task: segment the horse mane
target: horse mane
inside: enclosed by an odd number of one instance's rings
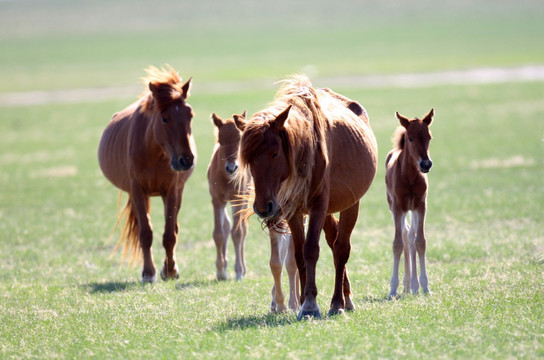
[[[405,145],[405,136],[406,130],[403,126],[399,126],[395,131],[392,138],[392,142],[395,150],[403,150]]]
[[[264,134],[270,127],[270,122],[290,105],[292,105],[288,118],[280,134],[289,165],[289,176],[281,185],[277,198],[282,213],[279,219],[272,219],[268,226],[276,226],[284,219],[290,218],[295,212],[301,208],[305,209],[309,200],[315,195],[310,193],[313,177],[315,159],[321,157],[328,165],[328,152],[325,134],[328,123],[319,103],[317,94],[310,81],[305,75],[294,75],[283,81],[281,86],[269,107],[255,114],[247,124],[242,137],[239,154],[241,174],[246,173],[247,166],[253,159],[263,141]],[[317,174],[319,181],[316,191],[318,191],[325,179],[323,174]]]
[[[182,80],[178,73],[169,65],[165,65],[167,66],[159,69],[158,67],[151,66],[146,69],[147,76],[142,78],[142,80],[148,87],[150,83],[157,89],[156,96],[152,95],[151,91],[144,92],[141,104],[141,112],[151,115],[157,108],[161,112],[183,97]]]

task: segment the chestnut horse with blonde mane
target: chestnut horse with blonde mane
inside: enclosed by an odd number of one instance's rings
[[[255,191],[253,210],[270,227],[274,227],[285,219],[291,231],[300,278],[302,292],[301,297],[302,305],[298,318],[322,316],[317,302],[316,265],[319,255],[319,239],[322,228],[333,253],[335,268],[335,284],[329,314],[337,314],[354,308],[350,284],[345,266],[349,258],[351,246],[350,237],[358,217],[360,199],[369,188],[375,176],[377,164],[377,149],[376,140],[370,128],[367,113],[361,105],[328,89],[314,89],[306,76],[296,76],[285,81],[270,107],[257,113],[248,121],[237,121],[237,125],[243,130],[239,153],[240,166],[242,170],[248,168],[253,178]],[[305,214],[309,215],[308,229],[305,237],[304,218]],[[333,216],[340,211],[339,221]]]
[[[232,119],[224,119],[213,113],[212,121],[216,129],[216,141],[207,173],[209,187],[214,213],[214,222],[213,237],[216,247],[217,254],[216,263],[216,276],[218,280],[227,280],[227,246],[229,233],[233,240],[235,252],[235,266],[236,280],[240,280],[245,276],[246,270],[244,252],[244,245],[247,235],[248,225],[243,215],[248,207],[247,201],[242,200],[248,195],[251,177],[248,173],[237,185],[234,178],[238,170],[238,161],[237,156],[241,133],[235,124],[235,120],[244,122],[246,115],[245,111],[242,115],[235,114]],[[271,244],[270,268],[274,279],[274,285],[271,292],[272,296],[271,312],[282,312],[287,310],[281,286],[281,276],[284,262],[288,273],[290,287],[289,308],[296,310],[298,306],[298,274],[290,240],[290,233],[280,233],[272,230],[269,232]],[[232,225],[227,212],[227,203],[231,203],[232,217]]]
[[[399,270],[400,258],[404,250],[404,293],[418,293],[420,284],[424,293],[429,293],[425,262],[426,242],[424,230],[427,201],[428,178],[426,174],[430,171],[432,164],[429,154],[429,144],[432,137],[429,129],[435,113],[432,108],[429,113],[422,118],[408,119],[397,112],[396,116],[401,125],[396,131],[393,139],[394,149],[389,152],[386,159],[386,176],[387,198],[395,226],[395,235],[393,245],[394,260],[393,265],[393,271],[390,283],[390,298],[396,297],[399,283]],[[418,281],[417,272],[416,253],[419,258],[420,276]],[[411,226],[407,224],[406,219],[407,213],[411,211]]]
[[[151,67],[147,69],[148,76],[145,80],[149,89],[140,99],[114,115],[103,133],[98,150],[99,164],[106,178],[115,186],[129,194],[128,202],[118,221],[124,216],[121,238],[117,246],[124,242],[123,259],[129,252],[131,260],[142,252],[143,258],[142,283],[153,283],[157,277],[151,248],[153,237],[149,214],[150,210],[150,196],[161,196],[164,204],[165,227],[162,241],[167,255],[161,272],[162,279],[177,279],[179,275],[174,253],[178,232],[177,218],[181,205],[183,191],[185,183],[193,171],[196,159],[196,148],[191,131],[192,109],[186,101],[190,93],[191,79],[184,83],[173,68],[161,69]]]

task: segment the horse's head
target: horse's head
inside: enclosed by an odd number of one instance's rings
[[[415,118],[413,119],[409,119],[396,112],[396,116],[400,123],[406,130],[405,135],[404,148],[407,152],[417,163],[421,172],[428,173],[433,165],[429,153],[429,146],[432,136],[429,127],[432,122],[434,114],[434,109],[431,109],[429,113],[422,119]]]
[[[242,163],[248,166],[253,179],[255,191],[255,198],[253,206],[254,212],[263,219],[273,219],[280,215],[281,211],[277,198],[281,183],[289,177],[289,164],[287,140],[284,126],[289,114],[291,105],[273,119],[269,120],[254,119],[254,121],[246,122],[242,119],[235,117],[236,124],[243,132],[240,147],[240,158]]]
[[[236,125],[234,119],[222,119],[214,113],[212,115],[212,120],[218,131],[217,139],[220,146],[219,149],[219,157],[224,163],[224,168],[228,175],[233,175],[238,169],[238,159],[237,161],[238,148],[241,136],[241,130]],[[236,114],[232,118],[236,118],[240,121],[245,121],[246,113],[245,110],[241,115]]]
[[[194,163],[194,155],[192,146],[191,127],[191,121],[193,117],[193,112],[191,107],[186,101],[189,95],[191,83],[191,78],[184,85],[149,81],[149,88],[155,101],[155,110],[152,118],[154,138],[169,158],[171,168],[176,171],[183,171],[191,169]]]

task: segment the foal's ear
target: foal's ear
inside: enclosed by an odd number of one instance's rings
[[[221,128],[220,127],[225,124],[224,123],[223,119],[218,116],[214,113],[212,113],[212,117],[211,115],[212,121],[217,128]]]
[[[182,90],[183,92],[182,94],[185,99],[186,99],[189,97],[190,93],[192,77],[190,77],[188,81],[182,86]]]
[[[245,120],[246,116],[246,111],[244,111],[241,115],[235,114],[233,115],[233,119],[237,128],[241,131],[244,131],[247,121]]]
[[[290,110],[292,106],[293,105],[289,105],[286,109],[281,112],[271,123],[271,127],[277,130],[282,130],[280,129],[284,128],[285,123],[288,118]]]
[[[432,122],[434,114],[434,108],[432,108],[427,115],[423,118],[423,122],[427,124],[429,127]]]
[[[409,126],[410,120],[397,112],[395,114],[397,119],[398,119],[401,125],[406,128]]]

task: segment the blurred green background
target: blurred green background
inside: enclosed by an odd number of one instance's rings
[[[544,64],[544,2],[540,1],[298,1],[95,1],[0,1],[0,304],[0,358],[170,358],[174,357],[293,358],[495,358],[544,357],[542,338],[544,237],[544,83],[541,71]],[[348,262],[357,310],[344,317],[297,323],[294,314],[272,315],[268,311],[272,281],[268,265],[269,245],[255,218],[246,245],[247,276],[243,282],[216,282],[211,203],[205,174],[214,141],[211,112],[227,117],[245,110],[251,115],[272,100],[280,79],[301,71],[311,77],[316,87],[329,87],[360,102],[367,109],[379,146],[379,168],[375,181],[361,203],[360,217],[352,237],[352,255]],[[147,66],[171,64],[183,78],[194,77],[190,102],[196,114],[193,125],[199,156],[197,167],[187,185],[180,216],[180,237],[176,252],[181,274],[179,281],[140,287],[139,268],[121,265],[121,253],[111,255],[118,233],[109,238],[116,220],[118,191],[102,176],[95,157],[100,135],[112,114],[133,102],[146,87],[140,80]],[[427,266],[433,296],[388,301],[393,226],[385,198],[384,162],[396,124],[395,110],[409,117],[423,115],[435,107],[427,228]],[[319,305],[325,314],[332,294],[332,257],[323,240],[318,268]],[[154,198],[152,208],[155,260],[162,263],[162,204]],[[481,84],[478,71],[492,68],[495,72]],[[229,277],[233,279],[233,250],[229,244]],[[521,78],[519,68],[532,70]]]

